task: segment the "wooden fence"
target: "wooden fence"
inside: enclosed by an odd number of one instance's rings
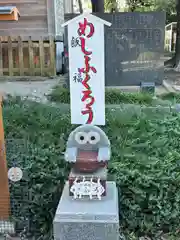
[[[42,38],[37,41],[32,41],[31,36],[24,42],[21,37],[0,37],[0,76],[56,76],[55,51],[55,45],[54,38],[50,37],[44,41]]]

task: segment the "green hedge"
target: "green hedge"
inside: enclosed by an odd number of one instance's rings
[[[116,181],[118,189],[121,193],[119,200],[122,227],[130,232],[134,232],[137,236],[148,235],[155,235],[158,231],[171,232],[176,232],[180,227],[180,150],[180,116],[173,113],[160,113],[148,111],[143,113],[126,109],[118,112],[112,109],[107,112],[107,123],[105,128],[103,128],[109,137],[112,145],[112,157],[109,168],[109,177]],[[70,118],[69,113],[62,113],[61,108],[54,107],[50,107],[36,103],[28,102],[17,100],[9,100],[4,103],[3,109],[6,140],[13,139],[17,144],[13,145],[14,149],[7,145],[7,156],[10,167],[15,156],[20,165],[28,176],[26,180],[34,196],[31,206],[31,213],[36,231],[41,230],[42,234],[45,235],[50,232],[54,215],[64,183],[67,178],[69,170],[68,166],[64,161],[62,153],[65,149],[65,145],[68,135],[74,127],[70,123]],[[23,139],[28,142],[28,147],[23,155],[19,143],[17,139]],[[23,213],[27,206],[18,209]],[[46,239],[51,239],[48,235]],[[14,196],[17,192],[13,192]]]
[[[106,89],[105,96],[105,100],[106,104],[110,104],[129,103],[147,104],[151,104],[153,100],[152,96],[147,94],[139,93],[124,93],[119,90],[110,89]],[[65,103],[70,103],[70,93],[69,89],[61,87],[62,86],[56,86],[53,90],[51,94],[48,95],[49,100],[56,102]]]
[[[180,94],[178,93],[167,93],[160,95],[157,99],[153,99],[152,95],[139,92],[137,93],[131,93],[123,92],[117,89],[106,89],[105,96],[105,100],[106,104],[119,104],[123,103],[132,104],[156,105],[169,105],[173,103],[173,104],[180,103]],[[50,101],[62,103],[70,103],[70,94],[69,89],[63,87],[58,85],[52,91],[48,96],[48,98]]]

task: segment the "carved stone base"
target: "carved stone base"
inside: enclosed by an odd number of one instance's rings
[[[74,198],[82,198],[86,197],[91,198],[89,199],[96,198],[101,199],[101,197],[106,196],[106,188],[107,172],[107,168],[101,168],[96,172],[92,174],[86,173],[87,174],[82,174],[78,172],[76,172],[73,168],[71,171],[69,177],[69,194],[70,196],[74,196]]]
[[[119,240],[119,219],[118,198],[118,194],[115,182],[107,182],[107,196],[101,201],[87,201],[73,200],[69,195],[69,184],[70,183],[66,182],[55,216],[54,223],[53,222],[54,230],[54,240],[115,240]]]

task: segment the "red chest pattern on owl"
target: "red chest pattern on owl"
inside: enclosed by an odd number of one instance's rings
[[[74,165],[74,169],[77,171],[84,173],[90,173],[98,170],[99,168],[104,167],[107,165],[107,162],[98,162],[97,158],[98,156],[98,152],[96,151],[87,151],[79,150],[78,153],[76,163]]]

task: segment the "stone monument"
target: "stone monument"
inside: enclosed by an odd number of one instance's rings
[[[105,90],[104,49],[104,25],[110,26],[111,24],[91,14],[83,14],[64,24],[68,26],[69,55],[70,59],[69,63],[71,110],[71,124],[82,124],[71,132],[67,141],[65,155],[65,160],[71,164],[71,170],[68,178],[65,184],[62,194],[55,216],[53,224],[54,230],[54,240],[119,240],[119,222],[118,195],[115,182],[107,181],[107,169],[111,156],[111,147],[109,139],[103,130],[95,125],[105,125]],[[78,76],[78,78],[73,77]]]
[[[85,240],[89,239],[100,240],[118,240],[119,236],[119,220],[118,199],[118,195],[115,182],[107,181],[107,165],[111,154],[110,147],[110,143],[107,136],[99,127],[91,125],[82,125],[70,133],[65,154],[65,160],[69,162],[72,166],[68,181],[66,183],[57,209],[54,221],[54,236],[55,240]]]
[[[75,199],[77,198],[81,198],[86,196],[92,198],[96,197],[101,201],[101,196],[105,196],[106,194],[107,167],[107,163],[110,159],[110,143],[106,135],[99,127],[88,125],[82,125],[74,130],[70,135],[67,143],[67,147],[65,155],[65,160],[73,164],[72,169],[69,176],[69,187],[70,195],[73,195]]]

